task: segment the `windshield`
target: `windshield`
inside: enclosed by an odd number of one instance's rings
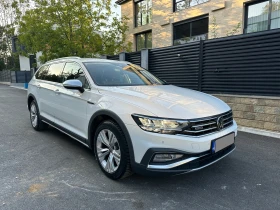
[[[92,78],[95,83],[100,86],[128,86],[151,85],[163,85],[166,83],[159,79],[146,70],[138,66],[133,64],[123,63],[95,62],[97,63],[89,62],[85,62],[84,64]]]

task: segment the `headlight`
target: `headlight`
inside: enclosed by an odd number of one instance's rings
[[[189,123],[187,120],[182,120],[164,119],[155,117],[143,116],[135,114],[131,115],[139,127],[146,131],[154,132],[159,133],[174,134],[187,128]]]

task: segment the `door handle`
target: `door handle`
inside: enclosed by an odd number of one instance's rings
[[[87,103],[90,104],[94,105],[95,103],[89,100],[88,99]]]
[[[40,84],[37,84],[37,88],[40,89],[41,88]]]

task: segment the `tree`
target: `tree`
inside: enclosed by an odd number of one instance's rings
[[[271,4],[271,11],[275,11],[280,10],[280,1],[272,1]],[[265,14],[269,13],[270,10],[270,6],[268,2],[262,9],[262,14]]]
[[[218,27],[216,18],[217,17],[213,16],[212,21],[211,28],[210,28],[212,35],[213,38],[218,38],[218,34],[217,30],[218,32]]]
[[[130,51],[130,44],[126,45],[125,33],[128,29],[125,17],[121,18],[117,17],[111,10],[111,0],[38,0],[34,0],[36,8],[26,11],[19,24],[19,43],[25,46],[25,53],[34,53],[42,51],[41,61],[45,61],[56,58],[67,56],[94,57],[103,54],[114,54],[123,51]]]
[[[212,38],[219,38],[218,34],[218,30],[219,26],[218,27],[217,21],[215,16],[213,16],[212,21],[210,28],[210,32],[212,33]],[[231,29],[226,31],[226,37],[235,35],[239,33],[241,28],[241,23],[239,22]]]
[[[1,56],[0,61],[0,71],[5,70],[6,66],[3,58]]]
[[[15,34],[15,30],[17,25],[17,21],[16,20],[20,17],[22,13],[26,8],[27,5],[21,0],[21,3],[17,0],[0,0],[0,53],[1,65],[1,69],[9,69],[13,68],[15,69],[19,68],[18,60],[18,56],[15,56],[12,52],[12,38]]]

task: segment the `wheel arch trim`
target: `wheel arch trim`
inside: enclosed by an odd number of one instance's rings
[[[27,107],[30,112],[29,102],[29,98],[32,97],[35,101],[37,105],[38,105],[37,101],[35,97],[32,93],[29,93],[27,97]]]
[[[131,164],[135,163],[134,152],[132,141],[128,131],[124,123],[118,115],[113,112],[109,110],[100,110],[96,112],[91,116],[88,127],[88,143],[89,147],[93,149],[92,146],[94,134],[92,134],[91,130],[92,124],[94,121],[98,116],[105,115],[113,119],[120,127],[124,133],[128,145],[129,151],[130,156]]]

